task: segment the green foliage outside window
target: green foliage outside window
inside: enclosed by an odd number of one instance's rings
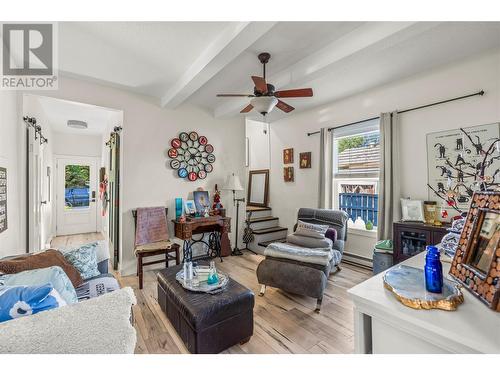
[[[364,140],[365,140],[363,136],[355,136],[351,137],[341,138],[338,142],[338,153],[340,153],[344,151],[345,150],[360,147],[364,144]]]
[[[89,177],[90,170],[89,166],[71,165],[67,165],[65,168],[65,188],[88,187],[89,185],[90,175]]]

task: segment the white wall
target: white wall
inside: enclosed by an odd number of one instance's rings
[[[281,224],[291,229],[298,207],[317,207],[318,189],[318,157],[319,139],[318,135],[308,137],[305,133],[317,130],[322,127],[331,127],[376,116],[382,112],[409,108],[471,93],[484,89],[485,93],[484,97],[476,97],[402,114],[400,146],[402,151],[401,162],[401,194],[417,199],[426,199],[428,195],[426,184],[427,180],[426,137],[427,133],[500,121],[500,53],[499,51],[438,69],[403,80],[307,111],[286,117],[271,124],[271,167],[273,172],[270,179],[271,205],[275,215],[280,217]],[[370,257],[375,239],[350,234],[345,250],[364,257]],[[295,153],[295,183],[283,183],[282,168],[282,149],[293,146]],[[297,155],[303,151],[312,151],[312,169],[298,169]]]
[[[25,189],[24,174],[20,171],[25,170],[25,128],[21,120],[22,114],[21,106],[22,102],[21,96],[17,93],[12,91],[0,91],[0,166],[7,168],[7,178],[8,182],[7,189],[7,211],[8,229],[0,234],[0,258],[4,256],[24,253],[26,250],[26,237],[25,225],[26,217],[25,213],[26,207],[24,203],[26,194]]]
[[[249,147],[248,152],[249,162],[248,169],[251,170],[270,169],[270,141],[269,126],[267,123],[246,119],[246,136],[249,140]]]
[[[174,212],[174,199],[178,197],[187,198],[189,193],[201,186],[212,193],[216,182],[220,187],[232,171],[239,175],[244,184],[246,180],[244,163],[245,135],[244,118],[216,119],[210,114],[197,107],[184,106],[174,110],[163,109],[148,98],[143,97],[120,90],[61,76],[58,91],[39,93],[58,98],[123,110],[122,175],[122,194],[121,198],[122,208],[122,260],[121,269],[123,274],[134,274],[136,267],[136,261],[133,254],[134,228],[131,210],[141,206],[166,205],[169,209],[171,219]],[[206,135],[215,148],[216,161],[213,170],[204,181],[190,182],[179,179],[169,165],[169,160],[167,156],[170,140],[181,132],[195,130],[201,135]],[[231,196],[228,192],[222,191],[222,202],[228,210],[228,216],[234,216]],[[244,212],[240,212],[240,222],[244,217]],[[170,232],[173,236],[173,228],[170,224]]]
[[[102,149],[101,143],[102,139],[102,135],[94,135],[74,134],[54,132],[53,135],[53,151],[55,155],[84,156],[101,157]]]

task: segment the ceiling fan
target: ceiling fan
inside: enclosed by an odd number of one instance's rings
[[[280,98],[288,98],[309,97],[313,97],[313,90],[310,88],[283,90],[275,91],[275,86],[266,82],[266,66],[271,56],[268,52],[258,54],[258,59],[263,65],[263,77],[255,76],[251,77],[255,85],[253,94],[217,94],[217,97],[247,97],[252,98],[249,105],[240,111],[240,113],[248,113],[254,108],[264,116],[270,112],[275,106],[286,113],[292,112],[295,108],[280,100]]]

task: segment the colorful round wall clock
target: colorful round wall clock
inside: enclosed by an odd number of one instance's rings
[[[177,171],[178,177],[185,178],[190,181],[195,181],[198,179],[205,179],[208,173],[213,171],[213,164],[215,161],[214,149],[213,145],[209,144],[206,136],[201,136],[195,131],[189,132],[181,132],[178,137],[171,140],[170,144],[171,148],[167,152],[169,158],[173,160],[170,161],[170,167]]]

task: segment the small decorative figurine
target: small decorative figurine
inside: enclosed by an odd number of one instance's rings
[[[215,186],[215,190],[213,198],[213,204],[212,209],[215,210],[219,210],[223,208],[223,205],[221,204],[220,197],[220,192],[218,188],[218,187],[217,183]]]

